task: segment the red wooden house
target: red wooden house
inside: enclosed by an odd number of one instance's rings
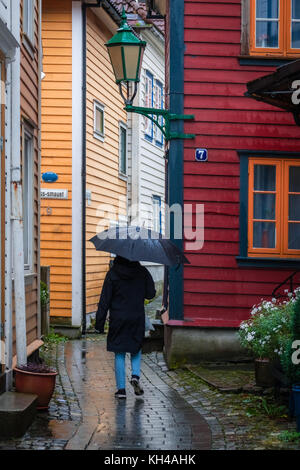
[[[180,270],[171,270],[169,278],[169,320],[165,328],[166,352],[169,365],[182,360],[217,359],[237,359],[241,353],[236,333],[241,321],[249,317],[250,308],[263,297],[267,298],[299,282],[300,258],[300,130],[290,113],[246,96],[247,83],[274,72],[278,67],[300,58],[300,4],[294,0],[170,0],[167,22],[169,76],[170,111],[179,114],[195,114],[195,120],[176,125],[187,133],[195,133],[195,139],[171,140],[169,152],[169,203],[191,204],[203,203],[205,208],[205,219],[204,247],[200,250],[185,252],[191,263]],[[208,161],[196,161],[196,149],[207,149]]]

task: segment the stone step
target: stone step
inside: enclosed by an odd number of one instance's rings
[[[24,434],[35,418],[36,412],[37,395],[13,392],[4,392],[0,397],[0,434],[1,438],[20,437]]]

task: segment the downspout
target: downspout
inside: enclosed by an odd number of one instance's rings
[[[15,60],[12,64],[12,146],[11,173],[11,189],[12,207],[11,211],[12,229],[13,257],[14,285],[15,314],[17,365],[27,364],[26,337],[26,319],[24,268],[23,220],[22,176],[21,175],[20,131],[21,127],[20,122],[20,48],[17,48],[16,53]],[[15,37],[19,37],[20,33],[20,3],[16,2],[14,8],[12,19],[12,31]]]
[[[97,0],[97,3],[83,3],[82,7],[82,71],[83,75],[82,80],[82,171],[82,225],[82,334],[86,335],[86,101],[87,91],[86,86],[87,82],[86,78],[87,60],[86,48],[87,38],[87,8],[96,8],[101,7],[102,0]]]
[[[169,79],[170,89],[169,88],[170,97],[169,108],[171,113],[178,114],[183,114],[184,108],[184,0],[178,0],[175,7],[174,3],[170,2],[169,13],[169,41],[170,45],[169,54],[169,59],[170,75]],[[170,208],[174,204],[180,204],[183,212],[183,160],[184,144],[182,139],[170,140],[170,145],[169,152],[170,156],[168,168],[169,194],[169,204]],[[179,269],[169,268],[169,319],[183,320],[183,266],[181,265]],[[171,124],[171,131],[181,133],[184,131],[183,121],[173,121]],[[170,224],[171,230],[170,237],[179,249],[183,250],[183,239],[174,239],[171,219]]]

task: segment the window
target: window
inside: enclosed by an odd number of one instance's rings
[[[300,254],[300,161],[289,158],[254,158],[249,158],[248,172],[249,170],[248,203],[248,257],[297,258]]]
[[[154,195],[152,199],[153,209],[153,230],[158,232],[161,233],[162,231],[162,226],[161,207],[161,197],[159,196]]]
[[[104,106],[99,103],[100,102],[94,101],[94,137],[99,139],[103,141],[104,139],[104,134],[105,130],[104,123]]]
[[[300,54],[300,0],[250,0],[251,11],[250,40],[250,53],[256,55],[272,55],[283,56]]]
[[[161,82],[157,80],[156,81],[155,85],[154,100],[154,107],[159,109],[163,109],[163,86]],[[154,135],[156,144],[162,147],[163,145],[163,134],[161,130],[155,124],[154,129]],[[159,118],[159,124],[163,126],[163,118],[161,115]]]
[[[34,42],[34,35],[35,5],[35,1],[33,0],[23,0],[23,32],[27,37],[33,46]]]
[[[29,132],[25,131],[24,135],[23,152],[23,215],[24,239],[24,259],[25,269],[30,269],[32,264],[32,256],[33,234],[33,136]]]
[[[163,109],[163,87],[162,83],[158,80],[154,80],[153,75],[148,71],[146,71],[145,86],[145,93],[144,106],[148,108],[152,108]],[[157,145],[161,147],[163,146],[163,135],[160,129],[149,119],[146,116],[144,119],[144,126],[145,136],[147,140],[152,141]],[[161,115],[159,118],[159,124],[163,125],[163,118]]]
[[[145,86],[145,97],[144,104],[145,102],[145,107],[150,108],[154,107],[153,106],[153,75],[148,71],[146,71]],[[144,124],[144,128],[145,136],[147,139],[152,141],[153,137],[153,127],[154,125],[152,121],[146,117],[145,116]]]
[[[122,123],[120,123],[119,142],[120,142],[119,147],[119,155],[120,159],[119,170],[121,175],[126,176],[127,172],[127,130],[126,126]]]

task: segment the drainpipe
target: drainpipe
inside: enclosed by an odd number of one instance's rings
[[[17,48],[16,53],[15,60],[12,64],[12,109],[13,113],[12,118],[12,149],[11,172],[11,209],[12,231],[13,253],[14,289],[15,311],[17,364],[19,366],[27,363],[26,338],[26,322],[24,264],[23,229],[23,206],[22,189],[21,166],[20,137],[20,48]],[[12,29],[14,36],[18,38],[20,34],[20,2],[15,2],[12,18]]]

